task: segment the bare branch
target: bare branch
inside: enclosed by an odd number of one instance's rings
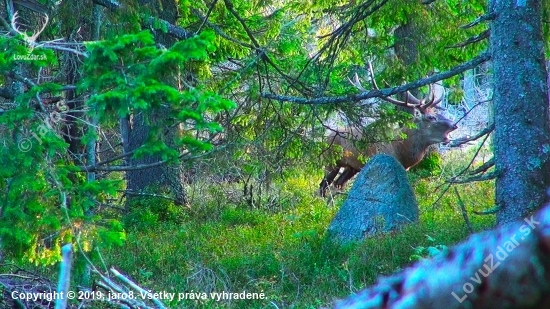
[[[473,175],[486,172],[489,168],[493,167],[495,163],[494,161],[494,157],[491,158],[491,159],[483,164],[479,167],[469,172],[470,175]]]
[[[1,15],[0,18],[0,23],[8,30],[10,34],[14,35],[14,36],[18,34],[10,25]]]
[[[447,182],[457,184],[461,184],[474,182],[492,180],[497,178],[498,174],[497,172],[490,172],[492,173],[487,173],[483,175],[476,176],[465,178],[460,179],[458,178],[453,178],[447,181]]]
[[[48,13],[48,7],[42,4],[37,1],[21,0],[13,0],[13,3],[24,7],[31,10],[39,13],[46,14]]]
[[[465,173],[472,165],[473,164],[475,159],[483,147],[489,136],[488,134],[487,134],[477,149],[472,158],[466,167],[460,171],[457,175],[453,176],[450,180],[446,181],[449,183],[455,183],[454,181],[459,177]]]
[[[413,108],[419,105],[420,100],[414,101],[415,97],[412,102],[413,104],[409,104],[409,97],[407,94],[406,100],[402,101],[394,99],[388,96],[386,97],[381,97],[381,99],[393,104],[404,107],[409,108]],[[369,61],[367,65],[370,79],[374,89],[380,91],[375,78],[372,63]],[[361,84],[358,76],[356,72],[354,79],[355,83],[351,83],[362,92],[368,92]]]
[[[73,53],[80,56],[87,58],[89,57],[89,54],[84,52],[79,51],[79,50],[62,46],[61,46],[55,42],[41,42],[39,47],[45,48],[62,51]]]
[[[131,190],[119,190],[119,192],[121,192],[126,195],[133,196],[144,196],[151,197],[160,198],[176,202],[176,199],[165,195],[151,193],[139,192],[135,192]]]
[[[481,33],[477,35],[471,37],[462,42],[446,47],[447,48],[459,48],[464,47],[471,44],[481,41],[487,38],[489,38],[490,34],[490,30],[486,30]]]
[[[477,25],[481,23],[482,22],[492,20],[496,17],[496,14],[493,12],[482,15],[473,21],[465,25],[461,26],[462,29],[467,29]]]
[[[471,112],[477,107],[485,103],[492,101],[492,99],[488,99],[488,100],[479,101],[473,106],[457,120],[457,123],[461,121],[462,119],[466,118],[469,113]]]
[[[98,5],[103,6],[111,10],[121,9],[124,8],[122,4],[115,0],[94,0],[93,2]]]
[[[496,206],[492,208],[487,210],[481,211],[472,211],[474,214],[479,215],[494,215],[502,208],[499,206],[494,205]]]
[[[2,71],[4,72],[0,72],[1,73],[20,82],[24,84],[28,87],[31,88],[36,86],[36,85],[32,80],[17,73],[13,71],[8,71],[10,72]]]
[[[193,36],[195,34],[193,33],[188,31],[183,28],[180,27],[170,23],[169,22],[159,18],[153,17],[149,17],[141,16],[144,24],[146,27],[150,27],[154,26],[155,22],[158,22],[162,24],[167,29],[167,33],[178,39],[187,39]]]
[[[418,109],[421,113],[425,114],[429,108],[433,107],[440,103],[444,97],[443,93],[437,100],[434,95],[433,85],[429,83],[429,91],[425,98],[421,100],[415,97],[410,91],[406,91],[406,96],[405,101],[398,100],[387,96],[379,97],[382,99],[390,103],[407,108],[414,108]],[[368,65],[368,70],[370,79],[375,90],[380,90],[376,83],[372,66],[371,62],[369,60]],[[358,89],[363,92],[368,91],[362,86],[357,73],[354,77],[354,82],[349,81]]]
[[[134,153],[133,151],[126,153],[122,154],[108,160],[100,162],[94,165],[88,166],[79,166],[77,167],[80,172],[93,172],[102,171],[106,172],[123,171],[140,170],[147,169],[167,164],[171,161],[167,160],[162,160],[155,162],[147,164],[128,165],[110,166],[103,166],[103,165],[128,156]],[[207,155],[211,154],[211,152],[206,152],[192,156],[190,152],[186,152],[180,155],[179,155],[178,159],[183,160],[181,159],[191,160],[203,157]],[[225,148],[225,146],[219,146],[215,148],[217,152]]]
[[[207,16],[204,16],[200,11],[195,8],[190,8],[191,12],[200,19],[202,20],[203,24],[208,25],[215,32],[220,36],[231,42],[232,42],[247,48],[254,49],[255,47],[251,44],[243,42],[235,38],[230,36],[223,31],[220,27],[212,23],[207,20]]]
[[[457,178],[465,173],[470,167],[474,163],[475,159],[481,150],[483,146],[487,140],[489,136],[490,135],[485,135],[485,137],[478,148],[477,149],[472,158],[466,167],[460,171],[457,175],[453,176],[450,180],[445,182],[440,185],[437,186],[436,190],[438,190],[441,186],[446,185],[447,185],[443,190],[443,191],[438,197],[432,204],[432,208],[436,207],[435,206],[442,198],[449,189],[452,184],[452,181],[457,179]]]
[[[256,39],[253,33],[249,28],[247,25],[246,21],[242,18],[234,8],[233,3],[229,0],[224,0],[226,7],[229,11],[239,22],[248,36],[255,48],[260,49],[260,45]]]
[[[208,20],[209,17],[212,12],[218,1],[219,0],[214,0],[209,6],[208,11],[204,17],[200,19],[204,20],[203,21],[202,24],[201,24],[196,32],[199,33],[200,33],[205,24]]]
[[[493,122],[492,124],[487,127],[481,131],[477,134],[471,137],[466,137],[454,140],[449,143],[449,147],[457,147],[464,144],[478,139],[482,137],[491,133],[495,128],[495,126]]]
[[[183,28],[175,25],[165,20],[149,16],[141,15],[140,17],[142,18],[144,26],[149,27],[153,26],[155,22],[159,22],[165,26],[167,30],[167,33],[176,38],[181,39],[185,39],[189,38],[195,34],[190,32]],[[105,7],[113,11],[120,9],[124,9],[123,5],[117,1],[113,0],[93,0],[94,3]]]
[[[460,206],[461,212],[465,222],[466,226],[467,226],[470,233],[471,234],[475,233],[472,227],[466,210],[465,205],[460,195],[456,186],[454,188],[457,199],[458,205]]]

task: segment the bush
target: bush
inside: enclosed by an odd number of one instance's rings
[[[144,197],[142,198],[133,198],[129,203],[129,212],[124,217],[124,223],[127,228],[145,229],[153,227],[160,223],[171,223],[180,224],[184,222],[188,216],[186,212],[187,208],[176,205],[171,201],[166,199],[154,197]]]

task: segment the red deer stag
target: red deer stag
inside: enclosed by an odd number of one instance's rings
[[[383,153],[395,157],[407,170],[421,161],[430,145],[449,141],[448,133],[458,128],[454,122],[440,114],[435,112],[434,107],[442,100],[443,96],[436,99],[431,86],[426,98],[421,100],[413,96],[410,92],[406,92],[406,101],[401,101],[388,97],[382,97],[382,99],[393,104],[415,110],[415,128],[405,128],[400,131],[406,135],[404,139],[385,142],[370,143],[365,147],[357,148],[369,140],[364,138],[362,128],[350,127],[338,131],[332,132],[328,138],[328,145],[340,145],[343,149],[342,157],[338,159],[334,165],[325,167],[325,176],[320,185],[320,194],[324,197],[328,187],[334,181],[334,187],[343,188],[346,182],[359,172],[364,165],[358,158],[363,157],[370,157],[376,154]],[[354,85],[365,92],[356,75]],[[341,166],[344,170],[338,179],[334,180],[339,173]],[[374,88],[379,89],[374,82]]]

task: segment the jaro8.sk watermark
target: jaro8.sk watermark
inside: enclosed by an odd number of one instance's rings
[[[464,295],[459,296],[454,292],[451,293],[456,300],[461,303],[465,301],[468,297],[475,289],[475,285],[480,285],[482,281],[480,275],[486,278],[501,265],[501,261],[502,263],[516,247],[520,245],[520,244],[516,237],[520,237],[520,241],[524,240],[536,227],[540,222],[534,220],[533,216],[530,218],[525,218],[524,220],[526,224],[521,225],[519,229],[519,235],[515,233],[506,241],[502,245],[498,246],[493,254],[489,254],[484,260],[485,263],[477,270],[473,276],[469,278],[471,282],[464,283],[463,287]]]
[[[30,136],[26,137],[22,137],[17,143],[18,149],[22,152],[27,152],[32,149],[33,141],[41,145],[43,143],[43,139],[49,132],[53,133],[52,126],[60,122],[62,118],[61,113],[54,111],[50,113],[47,122],[38,126],[35,130],[30,132]],[[64,103],[60,101],[57,104],[57,109],[64,112],[67,108]]]
[[[12,291],[10,295],[12,299],[16,300],[31,301],[35,302],[43,300],[49,302],[66,299],[71,300],[88,301],[95,300],[111,302],[111,301],[130,300],[138,300],[142,301],[151,300],[157,300],[171,302],[180,302],[186,300],[213,300],[217,302],[236,300],[248,301],[263,300],[268,299],[263,291],[257,292],[246,291],[234,292],[223,291],[215,292],[196,292],[192,291],[180,293],[163,291],[155,292],[145,290],[138,292],[130,291],[122,293],[114,292],[104,292],[100,290],[92,291],[80,290],[82,291],[54,292],[26,292]]]

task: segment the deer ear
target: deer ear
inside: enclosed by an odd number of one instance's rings
[[[414,112],[414,114],[413,114],[415,118],[419,118],[418,119],[422,117],[422,113],[417,109],[415,107]]]

